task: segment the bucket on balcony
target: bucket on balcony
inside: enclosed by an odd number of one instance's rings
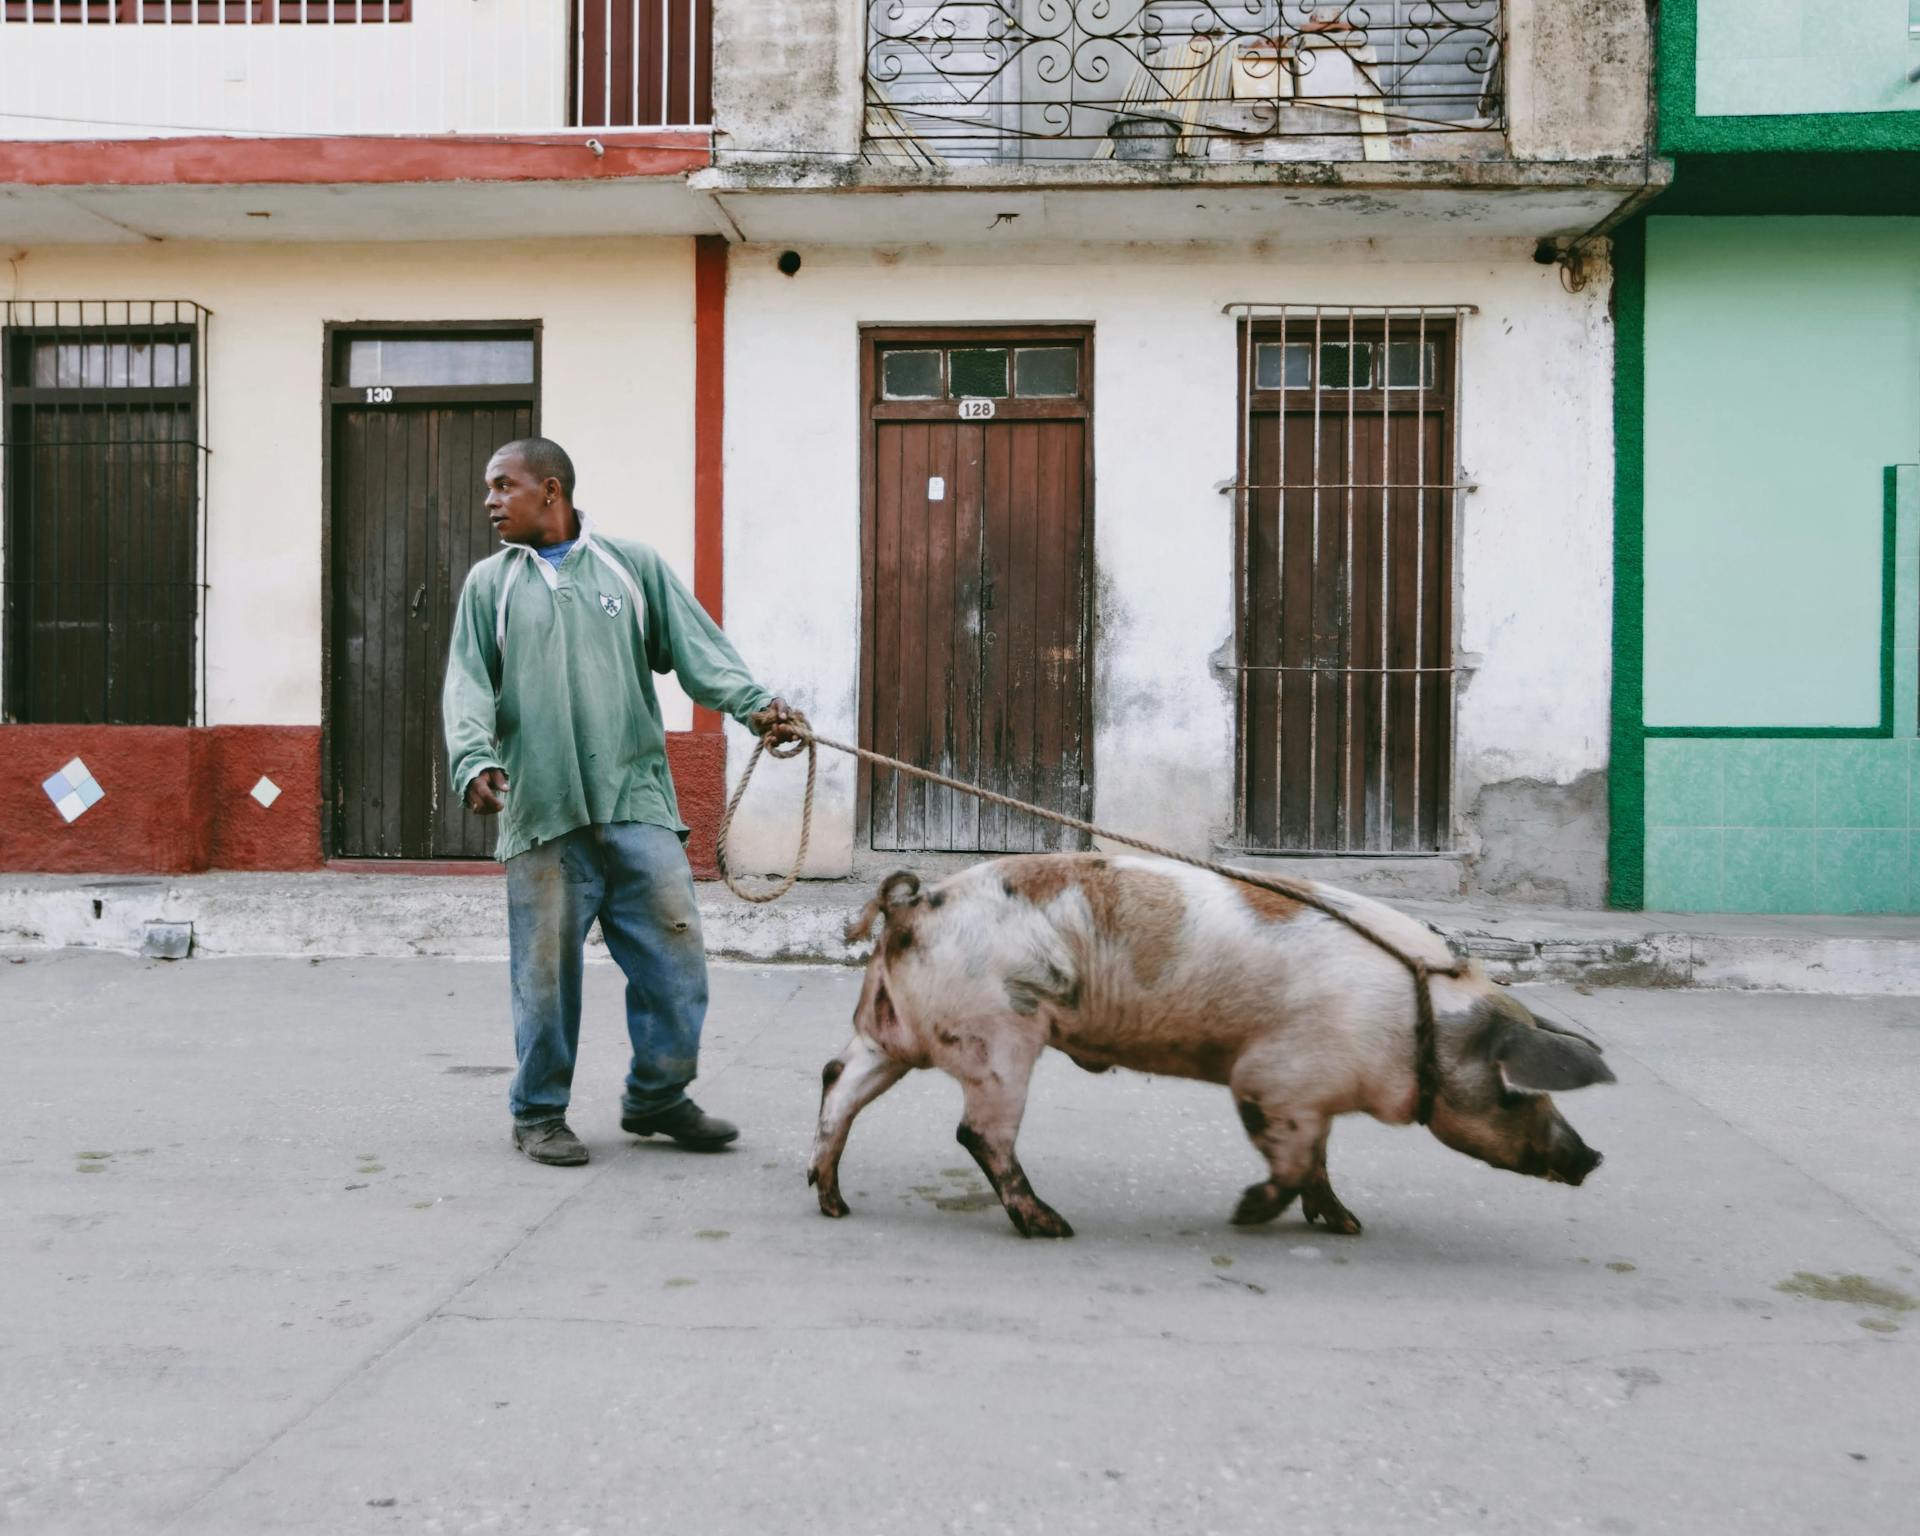
[[[1119,115],[1111,121],[1108,138],[1113,142],[1115,159],[1123,161],[1167,161],[1175,158],[1180,131],[1177,125],[1162,118]]]

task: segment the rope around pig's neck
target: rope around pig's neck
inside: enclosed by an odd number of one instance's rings
[[[1416,1119],[1421,1126],[1429,1123],[1438,1091],[1437,1033],[1429,979],[1435,974],[1457,978],[1465,972],[1464,961],[1437,968],[1412,955],[1303,883],[1281,877],[1257,874],[1194,856],[943,775],[896,758],[818,735],[802,713],[790,714],[784,750],[777,726],[760,738],[728,802],[717,836],[716,863],[729,891],[746,902],[762,904],[777,900],[795,885],[809,848],[817,772],[817,748],[823,746],[1040,819],[1277,894],[1329,917],[1393,958],[1408,971],[1414,984],[1416,1010],[1415,1053],[1417,1092]],[[728,867],[727,846],[731,826],[762,754],[788,760],[804,751],[808,760],[798,848],[791,870],[773,886],[756,891],[741,885]]]

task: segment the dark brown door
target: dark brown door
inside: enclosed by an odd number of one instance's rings
[[[1453,333],[1438,321],[1363,322],[1320,317],[1254,330],[1246,365],[1246,475],[1241,551],[1240,793],[1245,841],[1254,848],[1310,852],[1432,852],[1447,844],[1452,744]]]
[[[351,858],[484,858],[492,847],[493,829],[451,797],[439,705],[453,618],[470,567],[499,547],[484,512],[483,474],[495,447],[536,431],[531,339],[442,338],[425,332],[368,349],[366,336],[336,336],[336,378],[350,372],[356,383],[333,388],[329,736],[334,854]],[[433,377],[504,373],[527,376],[504,385],[368,384],[365,379]]]
[[[197,441],[196,336],[191,328],[47,324],[6,331],[4,568],[5,654],[4,718],[17,722],[185,725],[194,722],[200,448]],[[47,304],[48,319],[78,307]],[[31,318],[40,306],[20,305]]]
[[[1088,552],[1090,548],[1091,341],[1084,329],[1051,328],[1007,338],[964,331],[870,332],[863,366],[869,411],[865,483],[862,737],[876,751],[1082,819],[1090,804]],[[1079,833],[885,768],[861,780],[872,848],[986,853],[1083,847]]]

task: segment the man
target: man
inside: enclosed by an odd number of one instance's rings
[[[602,535],[573,504],[575,472],[567,453],[549,439],[505,443],[486,467],[486,508],[504,549],[474,567],[461,594],[443,692],[443,714],[453,789],[476,814],[501,816],[495,853],[507,871],[512,999],[518,1067],[510,1092],[514,1145],[537,1163],[572,1166],[588,1162],[588,1152],[566,1123],[579,1034],[584,940],[595,917],[627,981],[626,1008],[633,1055],[622,1102],[622,1128],[639,1136],[662,1134],[691,1149],[718,1150],[738,1137],[735,1126],[706,1114],[688,1097],[708,996],[704,948],[652,673],[674,671],[688,696],[761,734],[790,718],[786,704],[753,681],[730,643],[651,547]]]

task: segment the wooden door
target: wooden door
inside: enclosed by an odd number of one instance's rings
[[[452,798],[439,706],[453,618],[468,570],[498,547],[486,516],[482,483],[486,463],[497,445],[533,433],[530,405],[420,405],[338,411],[334,439],[334,603],[331,744],[335,852],[341,857],[484,858],[492,845],[492,829]]]
[[[451,793],[440,714],[441,689],[458,600],[470,568],[498,548],[485,511],[484,470],[497,446],[538,432],[538,327],[530,324],[329,328],[329,518],[326,739],[331,853],[341,858],[485,858],[493,844],[490,823],[467,812]]]
[[[1246,476],[1240,559],[1240,791],[1244,841],[1253,848],[1300,852],[1433,852],[1447,846],[1452,743],[1453,335],[1439,322],[1361,323],[1321,316],[1280,329],[1256,328],[1246,377]]]
[[[40,397],[83,396],[83,390],[20,390],[7,417],[5,600],[6,669],[4,719],[28,723],[188,725],[194,720],[197,596],[198,451],[191,391],[121,391],[125,403],[20,403]],[[188,395],[185,401],[148,403],[143,393]]]
[[[195,724],[203,537],[200,494],[206,452],[202,435],[203,318],[192,304],[167,301],[13,301],[0,306],[0,499],[4,500],[0,597],[4,607],[4,685],[0,687],[0,719],[23,723],[182,725]]]
[[[1008,337],[964,330],[869,333],[863,370],[868,408],[865,475],[862,740],[874,750],[1046,808],[1085,818],[1091,796],[1089,555],[1091,547],[1091,337],[1082,329],[1049,328]],[[1033,851],[1083,847],[1078,833],[885,768],[861,776],[865,817],[875,850],[981,852]]]

